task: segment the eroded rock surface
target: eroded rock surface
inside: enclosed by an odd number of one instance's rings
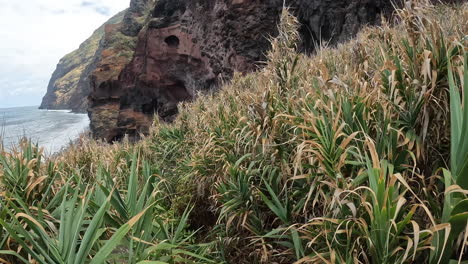
[[[194,99],[199,92],[217,90],[222,80],[229,80],[235,71],[246,73],[256,70],[269,48],[268,37],[277,35],[277,25],[284,0],[160,0],[155,3],[147,1],[133,0],[131,9],[133,13],[127,15],[122,26],[114,29],[109,35],[122,35],[131,39],[138,35],[133,43],[135,52],[129,52],[129,56],[121,56],[122,50],[114,45],[104,48],[97,68],[92,77],[92,91],[89,97],[90,107],[91,128],[96,137],[110,141],[119,139],[125,134],[136,135],[147,132],[155,114],[165,121],[171,121],[177,115],[177,104],[181,101]],[[302,49],[310,52],[319,41],[326,41],[332,44],[350,39],[364,24],[375,24],[380,21],[381,15],[390,13],[392,9],[390,1],[382,0],[291,0],[286,2],[301,21]]]
[[[135,53],[139,33],[151,15],[152,8],[154,7],[154,0],[132,0],[121,24],[109,25],[105,28],[105,33],[99,53],[96,57],[96,67],[90,77],[90,83],[93,89],[88,98],[90,106],[88,113],[91,121],[90,128],[96,138],[112,139],[110,133],[117,129],[120,110],[120,99],[122,95],[121,90],[116,88],[120,86],[119,76],[122,71],[131,61]],[[138,119],[142,122],[148,123],[144,116],[140,114]]]
[[[82,43],[78,49],[72,52],[61,59],[49,82],[47,92],[42,101],[40,109],[71,109],[76,112],[87,112],[88,104],[87,97],[91,90],[89,77],[91,73],[95,68],[95,64],[101,40],[104,34],[105,27],[109,25],[121,23],[124,17],[125,11],[123,11],[113,17],[94,32],[92,36]]]

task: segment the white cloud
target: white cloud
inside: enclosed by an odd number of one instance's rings
[[[93,31],[106,21],[113,15],[129,6],[129,0],[30,0],[24,1],[0,0],[0,107],[8,107],[16,105],[39,104],[46,91],[49,79],[60,58],[77,48],[86,39],[91,35]]]

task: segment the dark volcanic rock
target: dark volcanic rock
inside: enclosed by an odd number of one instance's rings
[[[136,49],[137,35],[146,24],[151,11],[154,6],[154,0],[133,0],[130,7],[126,13],[122,23],[117,25],[110,25],[105,28],[105,33],[99,53],[95,68],[90,77],[91,83],[93,90],[89,96],[90,107],[88,110],[88,115],[92,121],[90,127],[96,137],[101,138],[107,138],[110,128],[116,128],[120,106],[120,89],[115,88],[120,86],[118,79],[119,75],[127,64],[129,64],[133,57]],[[139,118],[143,120],[144,116],[140,114]]]
[[[165,121],[171,121],[177,115],[177,104],[181,101],[194,99],[199,91],[218,90],[221,80],[229,80],[235,71],[245,73],[253,71],[258,68],[258,62],[265,59],[265,53],[270,48],[268,38],[277,34],[277,25],[283,4],[283,0],[159,0],[156,4],[141,0],[131,2],[137,13],[142,14],[141,8],[151,8],[143,26],[140,22],[135,26],[135,19],[126,18],[120,32],[127,36],[139,31],[132,60],[116,62],[120,57],[103,55],[98,67],[93,76],[93,90],[90,96],[90,108],[91,128],[96,137],[103,138],[110,141],[117,140],[125,134],[146,133],[155,114]],[[344,41],[355,35],[363,25],[379,23],[382,14],[388,14],[393,9],[389,0],[291,0],[286,2],[301,21],[302,49],[311,52],[318,41],[326,41],[332,44]],[[105,73],[112,70],[112,74]]]
[[[360,28],[364,25],[373,25],[378,24],[381,20],[381,16],[387,16],[393,11],[391,1],[385,0],[361,0],[357,1],[335,0],[297,0],[296,8],[295,12],[300,20],[301,26],[300,30],[304,43],[304,48],[309,51],[313,50],[316,44],[322,41],[329,44],[334,44],[348,40],[357,34]]]

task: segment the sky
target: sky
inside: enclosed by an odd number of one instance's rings
[[[76,49],[85,40],[101,25],[114,15],[128,7],[130,0],[0,0],[0,108],[22,106],[38,106],[46,92],[49,80],[59,61],[63,56]]]

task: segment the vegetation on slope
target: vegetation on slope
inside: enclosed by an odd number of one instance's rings
[[[56,70],[52,76],[49,85],[47,93],[44,97],[40,108],[49,109],[72,109],[78,111],[85,112],[87,108],[86,92],[89,93],[89,88],[84,86],[88,85],[89,68],[95,59],[102,39],[105,34],[105,26],[121,23],[127,10],[124,10],[113,17],[95,31],[86,41],[81,44],[79,48],[63,57],[58,64]]]
[[[466,258],[467,233],[468,147],[468,55],[467,51],[468,5],[453,7],[417,4],[398,11],[399,22],[396,27],[366,28],[356,39],[335,49],[322,47],[312,58],[296,53],[297,29],[295,19],[285,11],[279,37],[273,40],[268,64],[257,73],[237,77],[219,93],[211,96],[202,96],[195,102],[181,105],[180,117],[172,124],[155,124],[153,134],[135,145],[125,142],[111,146],[87,140],[52,159],[44,159],[37,148],[26,141],[14,152],[0,154],[0,175],[4,190],[0,213],[0,259],[7,263],[18,261],[41,263],[187,263],[441,263],[460,262]]]

